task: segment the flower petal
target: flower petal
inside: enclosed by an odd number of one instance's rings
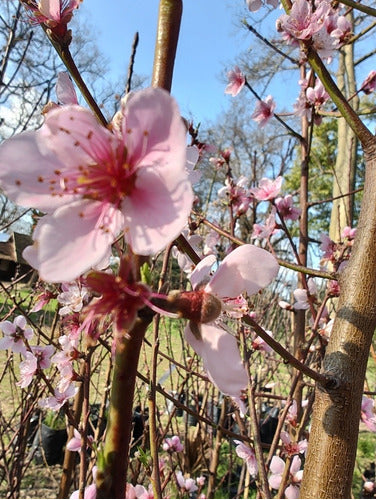
[[[15,136],[5,141],[0,147],[0,183],[2,188],[10,199],[21,206],[37,208],[40,210],[48,212],[73,200],[75,196],[64,196],[64,198],[57,196],[52,196],[50,190],[51,185],[48,181],[53,174],[55,170],[64,170],[63,164],[45,147],[43,135],[43,125],[40,130],[35,132],[25,132]]]
[[[249,295],[253,295],[266,286],[274,279],[278,272],[279,268],[277,260],[267,251],[253,245],[247,244],[237,248],[225,257],[214,276],[206,287],[206,291],[214,293],[221,297],[236,297],[245,292]]]
[[[188,342],[198,354],[202,357],[205,370],[207,371],[209,377],[213,382],[223,393],[236,398],[240,396],[242,390],[246,388],[248,382],[248,378],[241,358],[236,340],[232,335],[216,324],[210,323],[201,325],[201,330],[202,340],[198,340],[191,331],[189,324],[185,329],[186,338]]]
[[[82,200],[56,210],[52,216],[46,216],[40,220],[34,233],[34,245],[25,249],[23,255],[30,264],[39,271],[41,278],[46,281],[57,282],[68,282],[73,280],[102,260],[122,227],[123,219],[121,213],[110,205],[86,200]]]
[[[128,150],[127,162],[132,165],[139,162],[142,157],[141,165],[151,165],[160,166],[164,171],[167,164],[173,169],[185,171],[186,165],[186,129],[182,119],[176,102],[167,91],[160,88],[148,88],[133,94],[126,102],[123,112],[123,119],[122,128],[124,141]]]
[[[115,157],[114,151],[119,146],[119,138],[100,124],[93,113],[89,110],[77,105],[68,105],[54,109],[47,113],[44,126],[40,131],[43,135],[43,139],[48,146],[67,168],[72,168],[76,174],[80,166],[95,163],[99,163],[102,161],[108,163],[108,158]]]
[[[210,273],[214,263],[216,262],[216,257],[212,253],[204,258],[197,264],[195,268],[190,275],[190,279],[192,286],[194,290],[201,284],[207,282],[210,278]]]
[[[64,105],[73,104],[78,104],[76,92],[72,82],[67,72],[59,72],[56,85],[56,93],[59,103]]]
[[[161,176],[155,168],[140,168],[137,173],[136,184],[130,196],[126,197],[122,205],[122,211],[125,221],[125,237],[135,253],[143,255],[151,255],[161,250],[178,236],[185,225],[192,206],[193,196],[192,189],[184,171],[179,177],[175,174]]]

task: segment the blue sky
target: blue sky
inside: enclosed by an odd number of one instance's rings
[[[244,29],[240,28],[240,18],[248,14],[244,0],[185,0],[173,83],[172,93],[178,101],[183,115],[188,117],[193,116],[195,122],[212,120],[224,110],[232,97],[224,94],[226,71],[233,66],[236,56],[249,46],[251,39]],[[138,30],[140,38],[135,63],[135,72],[140,75],[151,77],[159,0],[85,0],[75,16],[85,18],[99,31],[94,34],[100,49],[109,58],[111,70],[115,76],[126,74],[134,33]]]

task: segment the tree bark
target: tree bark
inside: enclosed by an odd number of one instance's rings
[[[320,386],[316,386],[316,393],[311,434],[301,490],[301,498],[351,498],[351,485],[356,454],[362,393],[370,346],[376,325],[376,142],[374,138],[365,145],[366,173],[363,198],[357,234],[349,263],[340,280],[341,291],[335,323],[323,362],[323,370],[338,379],[338,386],[325,392]]]

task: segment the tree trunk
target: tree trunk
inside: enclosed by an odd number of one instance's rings
[[[301,498],[350,498],[359,427],[360,411],[364,380],[372,337],[376,326],[376,182],[376,141],[374,140],[365,147],[366,175],[362,205],[357,233],[351,257],[340,281],[341,291],[336,319],[323,363],[323,370],[338,379],[338,387],[324,392],[322,388],[317,386],[314,406],[312,428],[301,491]]]

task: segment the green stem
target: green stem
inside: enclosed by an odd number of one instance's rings
[[[328,93],[340,112],[363,145],[371,144],[373,141],[373,135],[360,119],[357,113],[353,109],[337,86],[333,79],[315,50],[310,46],[305,45],[307,58],[310,65],[320,79]]]
[[[339,2],[343,4],[370,15],[376,17],[376,9],[352,0],[339,0]]]
[[[48,28],[43,25],[41,25],[54,48],[70,74],[88,105],[96,116],[98,120],[102,125],[107,126],[107,121],[85,83],[76,65],[70,52],[69,48],[66,44],[60,43],[52,36],[49,33]]]
[[[114,364],[114,368],[105,444],[102,452],[98,457],[97,492],[97,498],[125,498],[126,488],[126,477],[128,465],[129,446],[131,437],[133,402],[136,376],[140,350],[146,330],[151,321],[151,317],[138,317],[130,332],[125,332],[117,340]]]

